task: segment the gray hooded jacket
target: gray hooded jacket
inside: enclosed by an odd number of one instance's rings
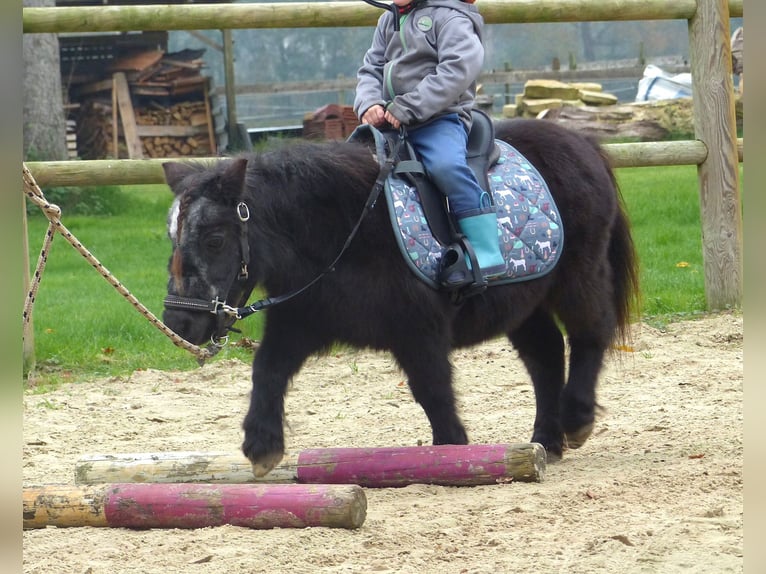
[[[444,114],[457,113],[466,126],[470,127],[470,111],[474,103],[477,79],[482,70],[484,55],[482,39],[483,19],[474,5],[455,0],[422,0],[408,13],[400,16],[400,32],[395,32],[392,12],[386,12],[379,18],[372,43],[358,71],[354,110],[359,118],[373,105],[381,104],[406,126],[414,127]]]

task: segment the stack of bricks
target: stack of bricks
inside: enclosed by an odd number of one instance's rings
[[[359,122],[351,106],[343,106],[335,104],[328,104],[313,112],[309,113],[304,116],[303,127],[303,137],[311,139],[330,139],[339,140],[346,139],[359,124]]]

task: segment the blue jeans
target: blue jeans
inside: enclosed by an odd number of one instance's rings
[[[448,114],[419,127],[407,131],[407,137],[418,154],[429,176],[436,185],[448,198],[450,211],[456,215],[481,207],[481,197],[484,193],[466,159],[467,131],[457,114]]]

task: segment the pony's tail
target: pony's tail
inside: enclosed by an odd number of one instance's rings
[[[639,263],[628,220],[621,191],[617,182],[613,171],[610,166],[610,161],[604,150],[600,148],[600,153],[607,167],[618,202],[618,208],[617,215],[614,221],[608,251],[608,257],[613,273],[615,310],[617,317],[617,339],[624,344],[630,343],[631,339],[630,324],[632,319],[639,319],[641,306],[639,276]]]

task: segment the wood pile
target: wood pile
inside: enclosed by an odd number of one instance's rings
[[[70,119],[66,119],[66,137],[67,153],[68,159],[77,159],[77,145],[76,122]]]
[[[177,96],[198,92],[209,79],[200,73],[203,66],[203,61],[201,57],[204,53],[204,49],[194,50],[186,50],[169,54],[165,54],[160,50],[139,53],[133,56],[119,59],[109,67],[112,72],[125,72],[133,94],[139,96]]]
[[[115,60],[101,71],[101,76],[72,87],[69,98],[80,103],[76,121],[76,135],[78,156],[83,159],[203,156],[211,156],[217,153],[213,123],[208,96],[210,78],[201,74],[203,50],[188,50],[167,54],[163,50],[146,49],[133,52]]]
[[[192,129],[174,131],[170,129],[159,128],[158,135],[141,137],[144,155],[150,157],[208,156],[213,154],[207,132],[208,114],[204,102],[196,102],[184,101],[167,108],[158,105],[139,111],[136,116],[137,126],[185,126]],[[177,132],[188,133],[188,135],[172,135]]]
[[[310,139],[332,139],[339,140],[346,139],[360,123],[357,118],[353,110],[352,106],[343,106],[335,104],[328,104],[304,116],[303,127],[303,137]]]

